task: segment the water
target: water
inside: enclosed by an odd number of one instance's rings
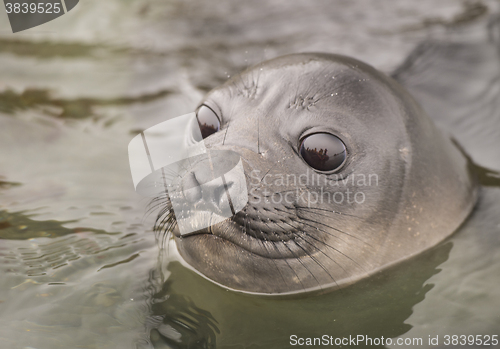
[[[203,94],[240,70],[259,61],[292,52],[317,51],[342,53],[361,59],[388,73],[397,67],[420,41],[432,39],[473,42],[484,40],[487,16],[497,10],[498,1],[462,4],[456,1],[341,1],[255,2],[149,1],[85,0],[67,15],[44,25],[12,36],[5,13],[0,14],[0,271],[0,347],[9,348],[287,348],[292,334],[301,337],[365,335],[374,338],[422,338],[425,348],[429,336],[443,335],[500,335],[500,221],[499,214],[500,193],[494,172],[481,172],[484,184],[478,206],[459,232],[440,246],[408,262],[345,289],[332,293],[301,298],[272,298],[249,296],[226,291],[195,275],[177,262],[158,264],[158,247],[151,229],[154,217],[145,214],[148,201],[134,192],[128,165],[127,144],[136,133],[166,119],[193,111]],[[491,80],[488,91],[478,108],[456,107],[456,117],[437,117],[440,126],[454,134],[479,166],[500,172],[498,115],[479,107],[497,103],[496,66],[481,64],[475,84]],[[418,87],[426,82],[410,76],[406,80],[420,98],[428,98]],[[446,69],[435,58],[427,74]],[[469,77],[455,73],[459,83],[470,82]],[[428,104],[437,111],[442,106],[437,102]]]

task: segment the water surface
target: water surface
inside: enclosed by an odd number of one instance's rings
[[[134,192],[128,165],[127,142],[140,131],[169,118],[193,111],[203,94],[251,64],[283,54],[310,51],[332,52],[353,56],[389,73],[398,67],[419,42],[433,40],[448,42],[485,42],[487,35],[486,26],[489,16],[497,10],[498,2],[418,1],[298,1],[291,3],[279,0],[243,2],[84,0],[68,14],[48,24],[12,35],[4,12],[0,13],[0,213],[0,343],[2,348],[288,348],[290,335],[301,337],[365,335],[375,338],[423,338],[424,347],[428,347],[427,336],[500,334],[500,191],[493,172],[500,171],[499,114],[482,112],[498,102],[498,79],[487,86],[488,97],[477,105],[479,112],[451,117],[435,117],[439,125],[455,135],[476,163],[493,171],[492,176],[483,175],[479,205],[457,234],[439,246],[417,258],[343,290],[323,295],[280,299],[242,295],[219,288],[166,257],[158,261],[159,252],[152,229],[155,214],[146,215],[147,200]],[[479,74],[495,77],[497,66],[487,66]],[[471,82],[459,74],[460,83]],[[409,79],[414,85],[417,94],[418,80]]]

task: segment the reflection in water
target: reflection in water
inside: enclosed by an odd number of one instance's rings
[[[5,91],[0,91],[0,112],[12,114],[20,110],[24,110],[32,108],[38,108],[42,106],[55,108],[47,113],[51,116],[66,119],[81,119],[95,116],[94,110],[98,107],[106,106],[129,105],[135,103],[143,103],[163,98],[174,92],[167,89],[150,94],[147,94],[135,97],[127,97],[103,99],[91,98],[64,99],[54,98],[50,95],[49,90],[29,88],[20,93],[8,89]]]
[[[64,224],[69,222],[62,222],[54,220],[42,221],[36,221],[31,219],[22,212],[18,212],[8,213],[10,212],[0,210],[0,239],[5,239],[22,240],[45,237],[52,238],[60,237],[70,235],[70,238],[76,238],[75,236],[71,236],[71,234],[88,232],[96,234],[113,235],[113,233],[109,233],[103,230],[88,228],[78,228],[70,229],[64,227]]]
[[[160,292],[153,297],[152,313],[154,317],[161,317],[162,321],[150,333],[151,341],[156,348],[161,347],[161,343],[166,343],[172,348],[215,348],[216,340],[216,334],[220,333],[216,321],[210,312],[198,307],[188,296],[168,292],[170,291],[172,281],[167,281]]]
[[[404,335],[412,327],[404,322],[412,313],[412,308],[424,299],[426,293],[434,286],[425,282],[440,271],[437,266],[446,261],[452,247],[452,243],[445,243],[413,259],[346,288],[329,293],[303,296],[267,297],[246,295],[223,289],[200,277],[177,262],[169,262],[166,273],[170,273],[168,280],[153,298],[152,311],[155,317],[162,319],[155,329],[151,330],[151,340],[155,348],[163,348],[160,343],[166,343],[173,348],[213,348],[217,343],[217,348],[277,348],[288,347],[291,335],[302,337],[320,337],[325,334],[335,337],[363,335],[374,338],[392,338]]]
[[[145,315],[141,307],[149,295],[141,289],[153,261],[144,251],[150,252],[155,242],[147,239],[143,234],[129,233],[110,233],[99,229],[67,228],[62,225],[68,222],[48,221],[34,221],[22,213],[8,213],[0,210],[0,273],[2,280],[0,291],[0,347],[12,349],[23,348],[52,349],[61,348],[89,348],[110,349],[128,347],[141,336],[140,331],[144,324]]]

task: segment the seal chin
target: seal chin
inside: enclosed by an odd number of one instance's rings
[[[296,273],[300,266],[307,266],[311,271],[313,259],[306,257],[302,258],[291,256],[290,250],[287,256],[270,252],[272,247],[262,247],[266,244],[272,244],[268,242],[260,243],[259,253],[254,253],[243,247],[217,235],[211,234],[196,234],[183,238],[176,238],[177,249],[186,263],[202,276],[226,288],[246,293],[269,294],[279,294],[301,292],[308,286],[315,283],[308,279],[308,275],[303,275],[300,270]]]

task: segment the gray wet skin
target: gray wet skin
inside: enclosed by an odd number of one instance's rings
[[[395,81],[366,64],[345,56],[312,53],[288,55],[264,62],[245,71],[209,93],[202,103],[215,111],[220,121],[220,130],[204,139],[207,148],[214,150],[230,150],[239,154],[243,160],[249,198],[247,206],[230,219],[197,233],[182,237],[174,233],[177,247],[184,260],[203,276],[227,288],[252,293],[275,294],[297,293],[320,289],[329,290],[347,285],[386,267],[411,257],[435,245],[453,233],[469,214],[476,201],[476,187],[468,168],[467,159],[449,138],[441,133],[413,98]],[[344,164],[332,173],[317,172],[301,156],[299,150],[302,138],[315,133],[328,133],[336,136],[345,144],[347,155]],[[188,170],[183,180],[203,176],[202,164],[198,163]],[[303,180],[293,185],[292,177]],[[225,178],[230,188],[232,178]],[[289,177],[288,183],[278,180]]]

